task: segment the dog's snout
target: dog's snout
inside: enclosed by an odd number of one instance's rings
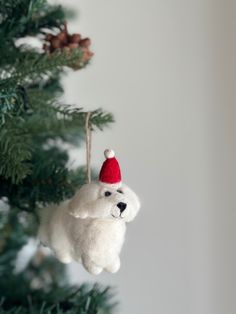
[[[120,202],[117,204],[117,206],[120,210],[121,213],[126,209],[127,205],[126,203]]]

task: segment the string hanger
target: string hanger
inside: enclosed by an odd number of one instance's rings
[[[90,118],[92,113],[89,110],[86,115],[85,124],[86,142],[86,171],[87,183],[90,183],[91,181],[91,138],[92,132]]]

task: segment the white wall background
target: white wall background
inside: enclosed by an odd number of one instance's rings
[[[69,0],[63,4],[72,6],[79,14],[79,19],[69,25],[70,31],[78,31],[92,38],[95,57],[88,69],[70,74],[65,80],[66,100],[89,109],[101,107],[114,113],[116,122],[111,128],[93,135],[93,164],[100,168],[104,148],[111,147],[116,151],[122,170],[124,180],[140,194],[143,205],[139,217],[128,226],[127,240],[122,253],[122,269],[115,275],[103,274],[98,277],[90,276],[78,265],[74,264],[69,270],[73,282],[96,281],[117,287],[120,304],[119,313],[124,314],[236,314],[236,254],[235,250],[236,228],[236,165],[236,107],[235,103],[236,55],[235,35],[236,29],[236,1],[186,0],[118,0]]]

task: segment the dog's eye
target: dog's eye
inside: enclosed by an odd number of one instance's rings
[[[121,190],[117,190],[117,192],[123,194],[123,191]]]
[[[106,191],[104,195],[107,197],[111,195],[112,193],[110,191]]]

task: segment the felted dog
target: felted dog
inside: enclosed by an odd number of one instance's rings
[[[101,169],[98,182],[93,182],[85,185],[76,193],[72,199],[65,201],[58,205],[52,205],[42,210],[41,215],[41,222],[39,232],[39,237],[42,243],[51,248],[59,260],[64,263],[69,263],[73,260],[81,262],[87,271],[93,274],[98,274],[105,270],[109,272],[114,273],[118,271],[120,267],[120,260],[119,255],[125,238],[126,222],[132,221],[138,212],[140,207],[140,203],[138,197],[131,189],[121,182],[121,177],[119,165],[112,150],[106,150],[104,153],[106,158]]]

